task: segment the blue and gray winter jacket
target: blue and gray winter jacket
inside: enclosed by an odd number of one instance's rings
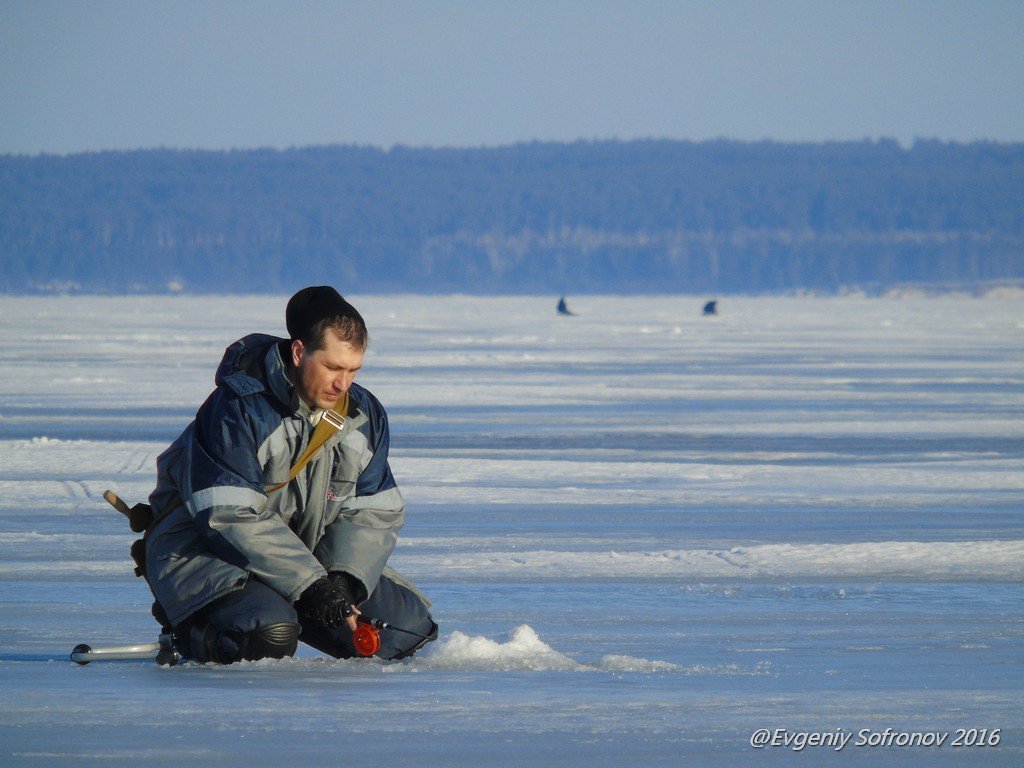
[[[314,431],[309,409],[296,397],[280,353],[282,339],[255,333],[229,346],[216,374],[216,387],[187,428],[159,458],[157,486],[149,499],[155,515],[163,515],[146,540],[147,578],[155,596],[174,624],[255,576],[293,603],[308,586],[328,572],[344,571],[360,581],[368,594],[372,592],[394,547],[403,521],[403,501],[388,464],[389,433],[386,412],[371,392],[353,383],[349,392],[349,413],[342,426],[291,483],[268,495],[267,488],[288,480],[290,468],[301,457]]]

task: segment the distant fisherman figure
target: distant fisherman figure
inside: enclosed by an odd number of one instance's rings
[[[386,411],[370,392],[353,381],[362,364],[369,336],[362,317],[333,287],[321,286],[302,289],[288,301],[286,312],[287,339],[252,333],[229,346],[215,375],[216,388],[198,410],[195,419],[159,458],[157,486],[149,498],[154,520],[145,538],[145,575],[155,597],[154,615],[173,628],[174,646],[185,658],[222,663],[293,656],[300,640],[338,659],[358,655],[352,639],[360,612],[412,632],[380,631],[379,657],[391,660],[408,656],[438,635],[426,598],[387,565],[403,521],[403,501],[388,464],[389,432]]]

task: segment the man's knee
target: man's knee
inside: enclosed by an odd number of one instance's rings
[[[424,634],[418,639],[414,637],[406,639],[403,644],[394,646],[390,656],[390,660],[398,660],[410,657],[428,643],[437,639],[439,632],[439,628],[437,624],[431,620],[431,628],[428,633]],[[414,643],[409,647],[410,639]]]
[[[297,650],[298,640],[301,629],[300,624],[293,622],[280,622],[259,627],[248,634],[247,641],[243,656],[246,660],[256,660],[264,658],[272,658],[277,659],[293,656]]]
[[[427,600],[409,585],[400,583],[382,575],[373,594],[360,607],[363,612],[370,616],[383,619],[407,632],[386,629],[381,631],[381,647],[377,654],[381,658],[392,660],[407,658],[438,636],[438,625],[433,621]]]
[[[199,620],[184,627],[178,636],[179,644],[178,650],[187,658],[202,663],[210,662],[228,664],[243,660],[253,661],[268,658],[278,659],[293,656],[297,649],[300,624],[293,622],[278,622],[261,625],[251,630],[221,629],[206,620]]]
[[[185,657],[201,662],[232,663],[237,661],[292,656],[296,651],[300,629],[294,609],[284,598],[258,581],[251,580],[241,589],[234,591],[212,603],[175,630],[180,646],[179,650]]]

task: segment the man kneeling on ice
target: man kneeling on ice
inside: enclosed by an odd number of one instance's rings
[[[388,464],[389,433],[386,411],[369,391],[354,383],[369,338],[362,316],[330,286],[304,288],[289,300],[286,310],[288,340],[260,334],[249,335],[227,348],[215,377],[216,387],[183,433],[159,458],[157,487],[149,498],[154,520],[145,538],[145,575],[157,601],[153,613],[173,630],[175,647],[186,658],[220,663],[292,656],[300,640],[338,659],[357,655],[353,637],[360,612],[408,631],[382,629],[377,655],[388,660],[406,657],[438,635],[425,597],[386,565],[403,521],[403,501]]]

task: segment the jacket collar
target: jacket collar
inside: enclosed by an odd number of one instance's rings
[[[225,386],[242,396],[264,392],[268,392],[291,411],[307,419],[312,415],[312,410],[296,395],[294,386],[287,375],[288,368],[281,352],[287,340],[264,334],[251,334],[235,342],[227,348],[215,377],[217,386]],[[349,416],[355,426],[365,421],[366,417],[354,399],[350,399]],[[358,391],[358,385],[353,384],[353,388]]]
[[[268,349],[264,359],[264,367],[269,388],[272,394],[279,400],[294,410],[298,410],[298,406],[301,402],[295,393],[294,388],[287,375],[287,367],[281,355],[281,343],[274,343]]]

